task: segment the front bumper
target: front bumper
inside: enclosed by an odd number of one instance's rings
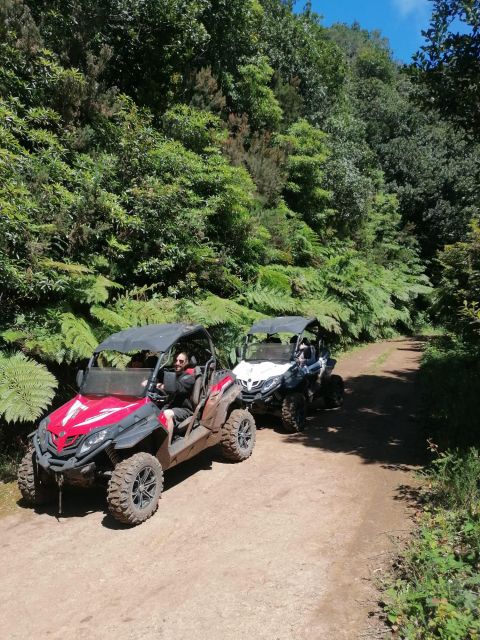
[[[36,434],[33,439],[33,443],[38,464],[47,472],[60,473],[65,474],[68,478],[68,475],[76,476],[80,473],[81,475],[86,476],[95,471],[96,465],[93,459],[107,448],[112,442],[111,438],[105,441],[88,453],[80,458],[73,455],[67,458],[56,457],[51,451],[42,451]]]

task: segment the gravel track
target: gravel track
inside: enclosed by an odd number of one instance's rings
[[[402,497],[415,482],[411,470],[421,463],[422,442],[415,419],[416,388],[415,379],[422,345],[420,341],[401,339],[367,346],[342,359],[338,369],[346,384],[346,402],[342,410],[318,412],[309,418],[306,433],[289,435],[277,431],[278,420],[261,421],[253,457],[240,464],[223,463],[214,451],[204,452],[200,457],[165,473],[165,489],[158,512],[142,526],[126,529],[107,514],[104,494],[97,491],[64,494],[64,515],[57,520],[55,510],[35,512],[19,506],[14,514],[0,520],[0,617],[3,637],[10,640],[43,639],[194,640],[355,640],[378,637],[378,625],[368,617],[377,607],[376,581],[396,547],[396,540],[405,536],[412,527],[410,506]]]

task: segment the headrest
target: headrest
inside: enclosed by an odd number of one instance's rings
[[[190,362],[189,363],[192,368],[195,368],[197,364],[197,361],[194,355],[193,354],[190,358]]]

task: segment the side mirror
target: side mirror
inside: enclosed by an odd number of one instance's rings
[[[76,377],[76,383],[78,388],[80,388],[83,382],[84,378],[84,371],[82,370],[78,370]]]
[[[164,390],[167,395],[170,395],[175,393],[177,389],[177,377],[175,372],[169,372],[165,371],[164,373],[163,380]]]

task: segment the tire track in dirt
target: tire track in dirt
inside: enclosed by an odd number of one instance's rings
[[[196,640],[237,640],[245,638],[272,640],[355,640],[375,634],[368,621],[368,613],[376,604],[375,576],[395,547],[390,536],[403,535],[411,526],[407,504],[398,499],[398,486],[413,483],[410,469],[421,463],[421,440],[415,420],[415,378],[421,347],[419,340],[395,340],[366,347],[343,359],[337,369],[346,378],[347,402],[341,411],[319,412],[309,418],[305,433],[289,437],[267,426],[259,431],[253,458],[239,465],[224,464],[211,451],[166,474],[166,489],[157,514],[142,526],[131,529],[119,527],[105,512],[105,497],[97,491],[65,496],[65,516],[57,520],[54,511],[37,513],[19,508],[15,514],[0,520],[0,549],[3,557],[0,581],[0,616],[3,636],[12,640],[93,638],[182,640],[195,636]]]

